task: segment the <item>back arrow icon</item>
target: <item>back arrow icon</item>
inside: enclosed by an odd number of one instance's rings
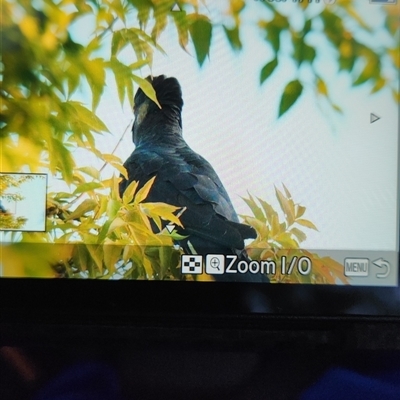
[[[382,258],[379,259],[372,262],[372,263],[377,266],[381,268],[386,268],[386,271],[382,273],[377,273],[376,276],[378,278],[387,278],[390,272],[390,263]]]

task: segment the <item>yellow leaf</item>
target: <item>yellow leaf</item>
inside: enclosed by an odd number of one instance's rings
[[[106,240],[103,246],[104,261],[105,265],[110,272],[114,272],[115,270],[115,265],[118,261],[121,255],[122,248],[118,245],[115,245],[111,240],[107,239]]]
[[[263,200],[259,198],[257,198],[261,205],[264,211],[266,217],[268,221],[271,228],[271,234],[274,235],[279,229],[279,219],[278,214],[275,210],[270,204]]]
[[[285,232],[286,233],[282,233],[273,239],[281,245],[283,249],[295,249],[299,247],[299,244],[293,239],[292,238],[290,234]]]
[[[152,233],[147,230],[141,225],[136,223],[129,223],[127,225],[129,236],[132,241],[132,243],[140,246],[144,246],[148,243],[149,235]]]
[[[103,272],[103,259],[104,259],[102,246],[88,244],[86,247],[92,259],[95,263],[99,270],[102,275]]]
[[[292,195],[291,194],[285,185],[282,183],[282,185],[283,187],[287,198],[290,199],[292,198]]]
[[[133,246],[131,245],[126,245],[124,248],[122,257],[124,262],[126,263],[128,260],[132,258],[133,254]]]
[[[86,199],[70,214],[66,220],[78,219],[88,212],[93,211],[98,205],[97,201],[92,199]]]
[[[287,218],[289,225],[292,225],[294,221],[294,203],[292,203],[292,207],[289,203],[288,199],[275,187],[276,195],[277,198],[281,207],[285,214]]]
[[[248,199],[244,198],[243,199],[249,207],[253,213],[256,218],[261,221],[265,223],[266,219],[263,213],[261,208],[259,207],[254,199],[249,192],[249,197]]]
[[[143,203],[140,208],[149,216],[153,219],[158,216],[167,221],[173,222],[175,224],[183,228],[183,226],[178,217],[173,213],[181,208],[163,203],[158,202],[156,203]]]
[[[126,169],[122,164],[115,162],[110,162],[110,166],[111,165],[118,170],[125,179],[128,180],[128,174]]]
[[[155,176],[149,180],[136,194],[134,199],[134,203],[137,204],[145,200],[148,195],[156,177]]]
[[[327,87],[325,83],[322,79],[318,78],[317,79],[317,87],[318,93],[322,94],[324,96],[328,96],[328,91]]]
[[[103,160],[109,163],[115,162],[121,164],[122,164],[122,160],[118,157],[113,154],[107,154],[103,153],[102,156]]]
[[[162,108],[159,102],[158,102],[155,90],[152,85],[149,81],[133,74],[132,76],[132,80],[137,83],[146,95],[148,97],[154,102],[155,102],[160,109]]]
[[[314,230],[318,231],[318,230],[314,224],[310,221],[305,219],[296,219],[296,223],[297,223],[304,226]]]
[[[134,194],[139,184],[139,182],[137,181],[132,181],[125,190],[123,194],[123,204],[127,205],[128,204],[132,202]]]
[[[253,227],[262,238],[267,238],[269,235],[269,230],[267,225],[256,218],[248,216],[242,216],[242,217],[246,223],[247,224]]]
[[[108,235],[114,231],[115,229],[120,228],[126,225],[126,222],[122,219],[118,217],[111,222],[111,223],[107,232],[107,236]]]
[[[289,231],[292,232],[294,234],[300,243],[306,240],[306,234],[305,234],[297,228],[293,228]]]
[[[152,266],[150,261],[146,256],[143,260],[143,265],[145,269],[148,280],[149,279],[153,278],[153,271]]]
[[[301,217],[305,212],[306,211],[306,207],[304,207],[300,205],[298,205],[297,208],[296,215],[296,219]]]
[[[24,16],[19,24],[19,26],[22,32],[27,38],[31,40],[35,40],[37,38],[38,32],[38,26],[37,21],[34,17],[30,16]]]

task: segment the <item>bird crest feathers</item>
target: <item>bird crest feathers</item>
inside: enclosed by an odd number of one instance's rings
[[[159,102],[162,108],[165,106],[169,108],[173,108],[175,111],[181,113],[183,105],[182,93],[180,85],[177,79],[173,77],[166,77],[165,75],[161,75],[156,77],[149,76],[146,78],[152,85],[155,91]],[[139,88],[135,96],[135,105],[139,105],[147,99],[147,97],[142,90]]]

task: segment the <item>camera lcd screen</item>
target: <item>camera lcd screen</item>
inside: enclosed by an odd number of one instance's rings
[[[375,2],[334,0],[286,1],[196,0],[174,1],[39,1],[6,0],[3,6],[1,72],[1,248],[0,271],[1,278],[45,278],[85,280],[180,281],[212,285],[216,282],[256,283],[268,287],[285,284],[374,287],[398,287],[399,276],[399,5],[395,2]]]

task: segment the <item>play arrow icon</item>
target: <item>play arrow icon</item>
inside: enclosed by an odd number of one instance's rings
[[[175,228],[175,225],[171,224],[168,224],[166,227],[167,231],[171,234]]]
[[[382,118],[373,113],[370,113],[370,123],[373,123],[379,120],[380,119]]]

